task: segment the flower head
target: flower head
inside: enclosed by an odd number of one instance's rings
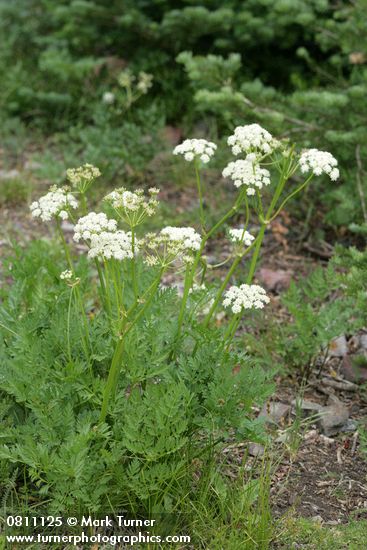
[[[91,164],[86,164],[74,169],[68,169],[66,172],[67,177],[73,187],[76,187],[80,192],[84,193],[89,187],[93,181],[101,175],[101,173],[99,169]]]
[[[43,221],[49,221],[53,218],[69,219],[69,209],[76,209],[78,206],[78,202],[75,198],[74,195],[64,188],[57,188],[56,186],[52,186],[47,194],[42,197],[37,201],[33,202],[30,206],[31,213],[33,217],[38,217]]]
[[[232,228],[234,229],[229,229],[229,236],[231,241],[235,243],[240,243],[245,245],[246,246],[250,246],[256,237],[252,236],[247,230]]]
[[[232,179],[236,187],[247,186],[247,190],[246,191],[247,195],[255,195],[256,188],[259,189],[270,184],[270,175],[269,171],[250,161],[246,160],[238,160],[229,163],[224,169],[222,173],[223,177],[228,177]]]
[[[279,142],[273,138],[269,132],[256,123],[248,125],[235,127],[234,134],[228,138],[227,143],[231,146],[233,155],[237,155],[242,152],[247,153],[253,153],[261,155],[272,153],[271,152],[279,146]]]
[[[139,91],[143,94],[146,94],[151,87],[152,87],[153,75],[146,73],[143,71],[141,71],[138,76],[139,76],[139,79],[136,86]]]
[[[193,253],[199,249],[201,244],[201,236],[196,232],[194,228],[188,227],[173,227],[167,226],[161,230],[158,234],[152,233],[147,234],[145,238],[142,242],[146,251],[146,257],[145,262],[149,265],[163,265],[167,266],[177,260],[181,260],[184,263],[191,263],[193,260]]]
[[[114,232],[117,228],[117,224],[116,220],[112,220],[107,218],[106,214],[92,212],[87,215],[79,219],[77,223],[74,228],[74,240],[78,243],[81,239],[85,240],[89,240],[93,234],[99,234],[103,231]]]
[[[324,173],[328,175],[332,181],[336,181],[339,177],[339,170],[337,167],[338,163],[336,159],[329,152],[321,151],[314,148],[304,151],[301,155],[299,161],[302,173],[306,173],[310,171],[315,175],[318,176]]]
[[[98,234],[92,234],[90,240],[90,248],[88,254],[88,258],[97,258],[123,260],[128,258],[129,259],[133,258],[132,241],[131,233],[127,233],[121,230],[115,232],[103,231]]]
[[[270,300],[263,288],[258,285],[253,285],[243,284],[239,286],[231,286],[224,294],[225,298],[223,302],[224,307],[231,307],[232,312],[235,314],[239,313],[244,309],[262,309]]]
[[[182,143],[175,147],[173,154],[176,155],[182,155],[186,161],[191,162],[198,157],[203,163],[208,163],[215,152],[217,145],[204,139],[193,139],[187,139]]]
[[[110,192],[105,198],[113,207],[124,220],[131,224],[133,221],[135,225],[142,222],[146,216],[152,216],[156,211],[159,203],[157,197],[160,189],[154,188],[150,188],[148,191],[148,197],[145,195],[143,190],[139,189],[132,192],[123,187]]]
[[[105,91],[102,97],[103,104],[104,103],[109,105],[114,103],[115,99],[115,94],[111,92]]]

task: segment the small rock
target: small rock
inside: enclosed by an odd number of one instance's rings
[[[326,436],[322,434],[320,434],[320,439],[325,445],[332,446],[335,442],[336,441],[332,438]]]
[[[311,441],[315,440],[318,436],[318,431],[314,429],[305,433],[304,438],[304,440]]]
[[[321,410],[321,415],[319,421],[320,426],[324,434],[329,437],[330,436],[338,434],[346,423],[349,417],[349,409],[341,402],[334,396],[330,395],[329,400],[331,404]]]
[[[349,418],[341,429],[341,432],[346,432],[344,433],[351,432],[356,432],[356,431],[358,427],[357,423],[353,420]]]
[[[170,126],[165,126],[162,131],[163,138],[172,146],[179,144],[182,139],[182,133],[181,129],[176,127]]]
[[[249,443],[248,450],[250,455],[254,457],[261,456],[263,455],[265,450],[263,445],[256,443]]]
[[[289,287],[293,273],[292,271],[278,270],[274,270],[266,268],[261,268],[258,273],[258,277],[268,290],[279,290],[284,289]]]
[[[316,523],[322,523],[324,522],[323,518],[319,515],[317,515],[312,517],[311,516],[311,521],[315,522]]]
[[[329,349],[329,356],[332,357],[344,357],[348,352],[348,348],[347,341],[345,335],[341,335],[330,342]]]
[[[362,334],[360,337],[360,346],[365,350],[367,350],[367,334]]]
[[[67,221],[63,220],[61,223],[62,229],[66,231],[73,231],[74,229],[74,225],[71,223]]]
[[[293,399],[292,404],[295,408],[299,407],[303,410],[306,411],[310,411],[319,412],[323,407],[319,403],[308,400],[294,400]]]
[[[8,170],[2,170],[4,169],[0,170],[0,179],[7,180],[15,179],[19,177],[20,176],[20,172],[16,169]]]
[[[353,358],[357,358],[357,355],[351,356],[347,355],[343,357],[341,368],[341,373],[345,379],[349,381],[354,383],[358,382],[363,383],[367,381],[367,368],[356,364],[353,362]]]
[[[34,170],[38,170],[42,165],[41,163],[34,160],[27,160],[24,164],[24,169],[27,170],[31,171]]]
[[[349,353],[354,353],[359,349],[360,345],[360,336],[358,335],[354,335],[349,339],[348,344]]]
[[[258,417],[263,417],[266,423],[275,424],[280,424],[285,418],[289,414],[290,406],[279,402],[267,402],[263,407]]]

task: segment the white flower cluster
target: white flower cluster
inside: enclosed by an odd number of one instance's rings
[[[231,286],[224,294],[225,298],[223,302],[224,307],[231,307],[232,312],[236,314],[240,313],[244,309],[262,309],[270,300],[263,288],[258,285],[253,285],[243,284],[239,286]]]
[[[42,197],[37,201],[33,202],[30,206],[31,213],[33,217],[38,217],[43,221],[49,221],[54,217],[58,217],[64,220],[68,219],[68,209],[76,209],[78,206],[78,202],[73,195],[67,189],[61,188],[57,188],[56,186],[52,186],[47,194]]]
[[[169,265],[178,259],[185,263],[191,263],[193,259],[193,253],[199,249],[201,244],[201,236],[196,232],[194,228],[188,227],[171,227],[169,226],[162,229],[159,234],[151,233],[147,234],[145,238],[141,243],[145,248],[146,254],[145,263],[150,266],[157,265]]]
[[[201,243],[201,236],[196,232],[194,228],[190,227],[175,227],[167,226],[161,230],[161,235],[166,236],[170,240],[174,242],[178,242],[182,243],[185,248],[189,250],[195,251],[199,250]]]
[[[275,148],[279,146],[279,142],[273,138],[269,132],[256,123],[248,125],[236,127],[233,135],[230,136],[227,141],[228,145],[231,146],[233,155],[237,155],[243,152],[246,153],[250,153],[254,152],[262,155],[271,153]]]
[[[247,195],[255,195],[255,188],[261,189],[270,184],[270,174],[268,170],[260,167],[259,165],[247,160],[238,160],[229,163],[223,170],[222,174],[225,178],[229,177],[233,180],[235,187],[240,187],[244,185],[248,187],[246,191]]]
[[[111,92],[105,91],[102,97],[103,104],[104,103],[108,105],[113,104],[115,100],[115,94]]]
[[[337,167],[338,163],[336,159],[328,152],[321,151],[314,148],[305,151],[301,154],[299,163],[300,161],[301,172],[304,173],[312,171],[314,175],[318,176],[324,173],[328,175],[332,181],[336,181],[339,177],[339,170]]]
[[[68,169],[66,172],[67,177],[71,184],[83,192],[87,189],[94,180],[102,174],[99,169],[91,164],[87,163],[80,167],[73,169]]]
[[[129,259],[133,258],[131,233],[127,233],[121,230],[114,232],[103,231],[99,234],[92,234],[90,240],[90,248],[87,256],[92,259],[94,258],[98,258],[122,260],[129,258]]]
[[[182,143],[175,147],[173,154],[176,155],[183,155],[184,159],[189,162],[193,161],[195,158],[199,158],[204,163],[208,163],[215,152],[217,145],[204,139],[197,139],[187,139]]]
[[[78,243],[81,239],[86,240],[90,239],[93,234],[99,234],[104,231],[113,232],[117,230],[117,224],[116,220],[112,220],[107,218],[106,214],[92,212],[87,215],[79,219],[77,223],[74,228],[74,235],[73,239]]]
[[[148,191],[149,195],[148,199],[144,194],[144,190],[139,189],[132,192],[123,187],[113,191],[104,198],[111,203],[114,209],[125,212],[128,215],[134,213],[141,215],[152,216],[156,211],[158,204],[157,196],[160,190],[156,188],[150,188]]]
[[[63,280],[69,280],[73,278],[73,274],[71,270],[64,270],[60,275],[60,279]]]
[[[256,237],[252,236],[247,230],[232,228],[234,229],[229,229],[229,236],[231,241],[235,243],[242,243],[246,246],[250,246]]]

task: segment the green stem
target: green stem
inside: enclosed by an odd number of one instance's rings
[[[200,261],[201,255],[208,240],[226,221],[229,218],[237,212],[244,196],[245,190],[243,190],[240,194],[234,206],[218,221],[202,239],[200,248],[196,255],[190,271],[185,279],[184,291],[180,309],[178,319],[178,325],[176,337],[176,342],[178,341],[181,333],[186,307],[190,289],[191,288],[196,269]]]
[[[246,281],[247,284],[251,284],[253,280],[260,252],[266,229],[271,220],[271,216],[278,200],[283,190],[288,174],[288,166],[285,162],[283,166],[282,172],[279,179],[278,184],[266,214],[265,219],[260,220],[262,221],[259,233],[256,240],[256,245],[251,261],[249,270]],[[240,322],[240,315],[235,315],[230,324],[231,330],[225,332],[224,341],[227,341],[227,350],[235,334]]]
[[[113,319],[112,313],[112,309],[110,293],[111,289],[110,281],[108,264],[106,260],[104,260],[104,269],[106,281],[106,285],[105,287],[106,293],[106,297],[107,309],[109,313],[109,318],[110,324],[112,321],[112,317]]]
[[[136,270],[135,249],[135,229],[132,225],[131,227],[132,245],[132,249],[133,257],[131,260],[131,266],[132,278],[133,288],[135,300],[139,299],[138,298],[138,286],[136,274]]]
[[[81,208],[83,216],[87,214],[87,203],[85,193],[85,191],[81,192]]]
[[[67,339],[68,353],[69,361],[71,364],[72,360],[71,352],[70,333],[70,324],[71,312],[71,308],[73,292],[73,286],[70,290],[69,302],[68,306],[67,325]]]
[[[303,189],[305,188],[308,183],[309,183],[313,176],[313,174],[311,174],[304,183],[300,186],[294,191],[282,202],[280,206],[275,213],[270,219],[269,221],[271,221],[277,217],[284,207],[288,202],[291,199]]]
[[[203,202],[203,196],[201,182],[200,174],[198,166],[198,163],[195,159],[195,167],[196,183],[198,192],[200,208],[200,220],[202,231],[205,235],[205,220]]]
[[[68,264],[69,267],[73,273],[75,272],[72,260],[71,259],[69,248],[67,242],[66,242],[64,234],[62,230],[60,221],[57,217],[56,222],[58,231],[60,236],[64,251],[66,260]]]
[[[154,297],[159,285],[164,270],[162,267],[157,278],[149,288],[147,292],[151,291],[148,297],[142,308],[133,320],[127,327],[120,336],[120,338],[116,346],[112,360],[104,392],[100,417],[100,422],[104,422],[107,415],[111,394],[115,391],[120,370],[125,340],[125,338],[128,333],[143,315],[151,303]],[[128,315],[135,309],[136,305],[134,304],[130,309],[126,317],[121,328],[124,329],[128,320]]]
[[[221,286],[211,307],[205,319],[204,320],[203,325],[206,329],[216,309],[226,287],[229,281],[236,269],[242,259],[255,245],[256,241],[254,241],[251,246],[250,246],[241,254],[236,256],[224,280],[223,281]]]
[[[111,317],[111,311],[109,311],[107,302],[106,293],[106,288],[102,271],[99,263],[97,258],[95,258],[95,263],[99,279],[100,285],[100,294],[102,305],[105,310],[106,311],[109,318]]]

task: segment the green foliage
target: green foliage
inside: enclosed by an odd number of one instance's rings
[[[355,247],[347,249],[338,246],[334,262],[337,267],[343,268],[344,272],[340,277],[345,293],[352,299],[356,309],[365,321],[367,320],[367,248],[360,250]],[[363,235],[367,235],[367,225],[359,227],[359,232]]]
[[[296,541],[298,543],[311,550],[342,550],[347,548],[351,550],[359,550],[364,544],[365,532],[367,525],[365,520],[353,521],[345,525],[339,525],[336,527],[331,527],[323,526],[312,520],[301,518],[297,519],[293,518],[286,518],[282,523],[282,531],[279,537],[279,548],[287,548]]]
[[[156,84],[156,91],[167,99],[167,113],[171,117],[181,112],[189,97],[188,90],[182,90],[182,79],[174,60],[178,53],[189,49],[198,54],[239,52],[246,60],[247,73],[251,76],[261,75],[268,82],[274,82],[282,87],[291,85],[290,75],[295,74],[300,80],[305,70],[304,64],[295,54],[297,47],[309,42],[316,34],[315,22],[323,21],[329,14],[330,9],[326,0],[260,2],[256,0],[236,1],[185,2],[180,6],[172,0],[109,2],[105,0],[84,1],[74,0],[33,0],[26,2],[19,0],[10,3],[2,0],[0,4],[0,33],[5,47],[0,58],[0,67],[4,80],[0,102],[7,112],[24,117],[39,118],[38,123],[60,124],[59,115],[69,119],[76,116],[80,119],[88,118],[100,96],[100,88],[113,80],[114,74],[128,62],[135,69],[153,73]],[[271,50],[272,58],[267,55]]]
[[[18,176],[9,178],[0,178],[0,206],[11,206],[18,205],[24,203],[28,200],[31,193],[32,187],[31,183],[26,181]]]
[[[216,468],[212,459],[213,445],[219,446],[231,434],[241,438],[262,439],[262,429],[250,416],[253,402],[260,402],[272,391],[268,378],[248,357],[223,350],[215,328],[196,334],[194,324],[189,331],[197,338],[204,338],[200,353],[192,359],[182,352],[177,363],[171,363],[164,350],[174,334],[173,310],[177,309],[177,294],[171,290],[161,291],[146,314],[127,337],[123,369],[107,423],[98,423],[102,395],[113,350],[112,341],[106,317],[101,313],[95,314],[94,287],[89,283],[90,269],[86,261],[80,260],[76,268],[89,321],[90,338],[93,343],[92,363],[88,365],[81,340],[80,323],[76,310],[68,317],[70,289],[58,276],[63,267],[58,246],[41,241],[32,243],[27,251],[15,248],[5,267],[13,283],[2,289],[0,363],[0,390],[2,401],[2,445],[0,456],[1,486],[6,488],[4,505],[9,507],[15,482],[22,507],[34,499],[40,504],[47,501],[47,512],[97,513],[126,507],[137,514],[172,511],[178,506],[185,510],[184,500],[189,493],[194,502],[205,489],[214,504],[218,498],[208,468]],[[201,461],[203,483],[192,487],[193,468],[197,459]],[[238,372],[233,369],[239,363],[242,367]],[[66,352],[71,346],[71,356]]]
[[[365,310],[360,302],[356,303],[354,288],[356,264],[347,263],[348,272],[340,275],[331,264],[327,269],[317,268],[306,278],[297,283],[292,282],[288,291],[282,295],[281,300],[286,309],[289,318],[286,322],[279,324],[269,324],[268,328],[260,343],[251,337],[247,338],[251,349],[255,349],[260,352],[265,347],[264,358],[269,364],[273,364],[275,358],[282,368],[296,369],[300,374],[307,377],[314,367],[322,365],[322,357],[326,357],[329,345],[332,340],[343,334],[350,334],[364,326],[365,318]],[[357,295],[361,295],[365,300],[365,291],[360,292],[360,282],[357,276],[358,282]],[[352,249],[343,253],[348,256],[354,253]],[[340,262],[338,255],[334,263]],[[364,266],[364,278],[366,273]]]

